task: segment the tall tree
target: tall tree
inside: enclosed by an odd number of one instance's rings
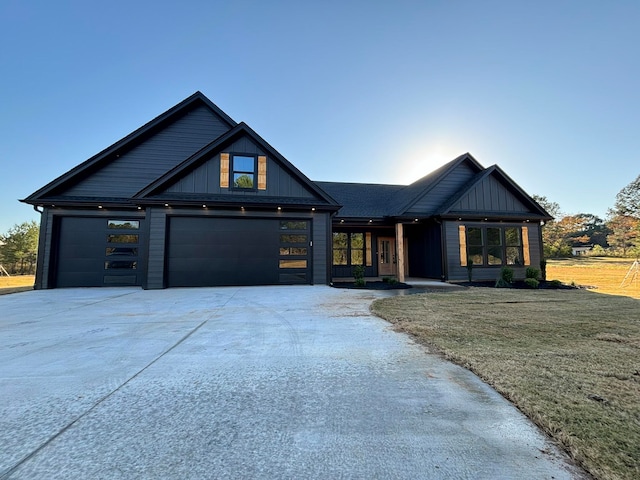
[[[615,204],[613,210],[614,214],[618,216],[629,216],[637,218],[640,218],[640,174],[636,179],[623,188],[616,196]]]
[[[614,252],[625,257],[631,255],[639,256],[640,252],[640,219],[632,216],[618,215],[610,219],[607,225],[612,233],[607,236],[607,240]]]
[[[544,256],[547,258],[571,256],[571,247],[567,240],[567,229],[566,225],[560,222],[561,213],[559,203],[548,200],[546,196],[533,195],[532,198],[551,215],[554,219],[548,221],[541,227],[544,252]]]
[[[12,226],[6,234],[0,234],[0,241],[4,244],[0,246],[0,262],[10,273],[23,274],[33,274],[35,271],[35,266],[38,242],[39,229],[35,220]]]

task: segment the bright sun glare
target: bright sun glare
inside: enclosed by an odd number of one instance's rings
[[[412,148],[399,157],[403,159],[395,170],[395,174],[394,183],[405,184],[409,184],[428,174],[457,157],[465,152],[464,150],[451,144],[446,144],[433,144],[416,146]]]

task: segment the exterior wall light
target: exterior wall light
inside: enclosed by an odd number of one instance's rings
[[[103,208],[102,205],[98,205],[98,208],[101,209]]]

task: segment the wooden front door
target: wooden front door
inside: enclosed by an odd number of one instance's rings
[[[396,275],[397,271],[396,266],[396,261],[395,238],[391,237],[380,237],[378,240],[378,257],[379,263],[378,272],[379,276],[387,276]]]

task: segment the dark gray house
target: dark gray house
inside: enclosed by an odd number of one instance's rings
[[[337,278],[352,276],[354,266],[363,265],[367,276],[425,277],[451,281],[467,279],[467,265],[473,261],[474,278],[496,279],[501,265],[513,266],[517,277],[523,277],[527,265],[539,266],[542,252],[540,223],[552,218],[497,166],[484,168],[468,153],[408,186],[311,181],[247,125],[235,122],[202,94],[198,92],[23,200],[41,212],[41,230],[35,288],[136,285],[146,289],[189,286],[287,284],[326,284]]]

